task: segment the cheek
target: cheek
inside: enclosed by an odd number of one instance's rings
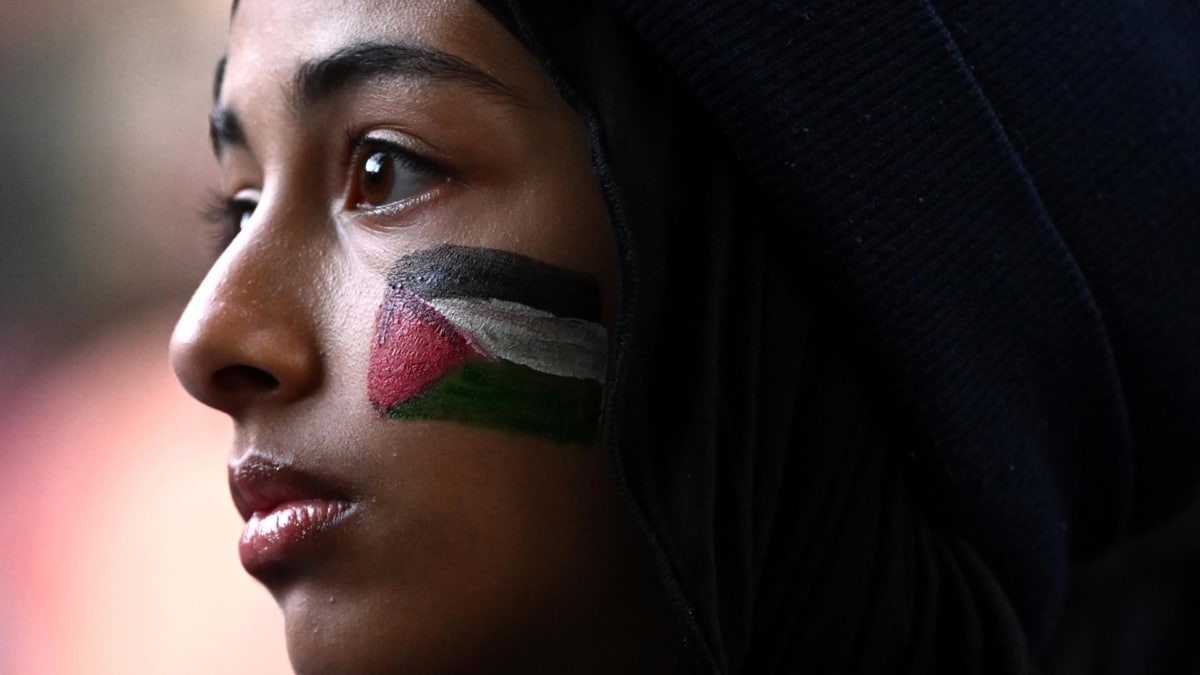
[[[385,297],[378,312],[367,381],[369,400],[380,414],[395,419],[444,420],[526,434],[563,442],[589,443],[597,438],[602,390],[607,368],[607,334],[602,324],[599,287],[591,277],[506,251],[458,246],[443,246],[405,256],[393,267]]]

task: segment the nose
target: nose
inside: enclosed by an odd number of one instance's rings
[[[229,250],[212,268],[192,298],[176,326],[171,340],[170,360],[177,377],[187,391],[199,401],[239,419],[255,406],[281,405],[301,399],[318,389],[322,376],[322,363],[310,304],[296,275],[306,267],[294,260],[277,260],[287,255],[284,249],[263,247],[257,251],[248,246],[240,251]]]

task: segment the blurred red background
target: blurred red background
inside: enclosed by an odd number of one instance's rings
[[[74,0],[43,0],[37,3],[0,2],[0,492],[7,500],[0,512],[0,675],[144,673],[288,674],[281,619],[269,595],[241,571],[235,547],[241,526],[225,486],[225,464],[231,430],[225,417],[202,408],[179,389],[166,362],[166,344],[172,323],[214,255],[214,240],[196,215],[217,177],[206,139],[212,69],[224,46],[229,0],[114,0],[100,4]]]

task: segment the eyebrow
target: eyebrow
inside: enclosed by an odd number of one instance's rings
[[[218,105],[209,114],[209,133],[214,152],[220,158],[225,149],[230,146],[247,147],[247,139],[244,128],[235,112],[228,106]]]
[[[380,77],[407,77],[462,84],[478,89],[485,93],[514,101],[520,100],[516,92],[496,79],[459,57],[431,48],[401,43],[385,43],[367,42],[349,46],[324,57],[305,63],[298,71],[294,79],[292,91],[294,103],[301,109],[311,106],[365,80]]]
[[[295,109],[300,112],[367,80],[383,77],[405,77],[460,84],[468,86],[516,105],[527,105],[513,89],[459,57],[431,48],[402,43],[363,42],[346,47],[326,56],[306,62],[298,70],[291,84],[290,95]],[[231,145],[246,146],[246,136],[236,113],[228,106],[217,104],[210,115],[210,134],[215,152],[219,157],[225,148]],[[214,102],[219,99],[224,77],[227,59],[224,55],[217,63],[213,86]]]

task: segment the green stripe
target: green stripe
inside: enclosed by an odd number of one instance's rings
[[[551,375],[525,366],[505,361],[472,361],[448,373],[422,394],[389,410],[388,416],[395,419],[446,420],[538,436],[561,442],[590,442],[597,439],[602,387],[597,381]]]

